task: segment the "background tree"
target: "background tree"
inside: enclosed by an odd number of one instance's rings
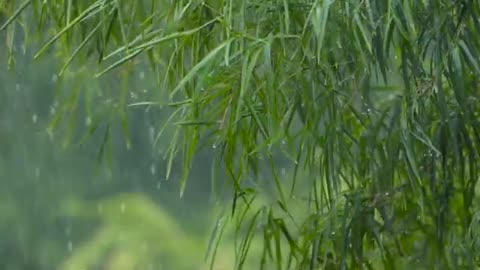
[[[128,84],[136,67],[146,62],[157,77],[157,92],[140,100],[138,90],[124,86],[123,91],[101,87],[106,95],[93,98],[93,91],[85,90],[58,96],[65,109],[59,111],[51,127],[52,131],[63,118],[69,127],[78,122],[65,116],[78,114],[77,97],[84,94],[87,120],[109,122],[119,119],[128,146],[130,132],[125,110],[133,106],[168,107],[168,122],[177,127],[173,134],[164,135],[172,141],[166,152],[166,178],[170,177],[177,156],[181,160],[180,193],[184,192],[194,156],[200,149],[212,148],[213,171],[233,188],[231,215],[238,217],[237,267],[241,268],[249,250],[250,240],[256,236],[264,240],[260,266],[271,262],[279,268],[301,269],[363,267],[398,267],[473,268],[479,261],[477,180],[479,146],[478,98],[480,7],[477,1],[374,1],[218,1],[54,1],[40,2],[28,0],[20,4],[9,1],[3,3],[4,22],[0,29],[6,30],[7,48],[12,49],[15,35],[25,46],[33,33],[45,43],[32,58],[40,58],[46,51],[54,50],[64,62],[57,75],[67,81],[76,75],[78,66],[94,78],[109,76]],[[265,204],[250,204],[261,189],[255,182],[266,178],[275,192]],[[293,166],[290,182],[282,181],[281,172],[286,166]],[[269,174],[259,173],[265,167],[270,169]]]

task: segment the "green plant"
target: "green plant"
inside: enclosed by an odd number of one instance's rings
[[[472,268],[479,263],[478,236],[473,230],[478,224],[478,201],[475,197],[478,186],[478,157],[480,144],[479,99],[480,7],[477,1],[352,0],[346,1],[321,0],[309,1],[146,1],[27,1],[19,5],[12,1],[4,3],[3,10],[9,16],[0,28],[12,36],[18,26],[23,26],[24,45],[34,29],[46,41],[34,58],[40,57],[46,50],[55,49],[65,64],[59,71],[59,75],[76,74],[70,63],[88,65],[92,78],[102,76],[123,76],[127,81],[138,63],[148,62],[158,78],[158,95],[150,100],[132,102],[130,106],[167,106],[173,109],[168,123],[176,125],[170,148],[166,150],[167,178],[171,176],[172,161],[180,155],[183,175],[179,179],[181,195],[185,189],[192,161],[198,150],[206,146],[211,147],[215,156],[214,169],[234,187],[231,214],[238,216],[246,231],[238,246],[237,267],[241,268],[254,227],[263,227],[264,251],[262,261],[274,263],[278,268],[315,269],[322,265],[337,268],[401,268],[411,266],[431,268]],[[276,188],[274,198],[282,216],[269,205],[255,209],[251,220],[244,219],[236,207],[241,204],[248,206],[257,189],[245,180],[266,178],[259,173],[265,166],[270,169],[269,182]],[[305,218],[293,218],[292,225],[287,221],[292,214],[291,198],[305,197],[309,207]],[[278,156],[290,162],[293,172],[290,183],[281,180]],[[128,91],[114,93],[120,101],[114,111],[122,118],[126,130],[125,113]]]

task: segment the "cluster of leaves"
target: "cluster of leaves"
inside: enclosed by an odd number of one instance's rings
[[[480,55],[480,4],[476,1],[353,0],[277,1],[270,0],[244,1],[207,0],[203,1],[134,1],[116,0],[80,1],[56,0],[40,2],[27,0],[21,6],[9,1],[3,8],[10,16],[0,29],[13,29],[19,20],[27,31],[38,28],[42,38],[49,36],[35,58],[54,46],[66,64],[58,71],[61,76],[73,61],[87,61],[93,78],[120,70],[123,77],[140,61],[148,61],[158,78],[157,98],[130,105],[165,105],[173,109],[168,122],[178,126],[167,154],[167,179],[175,156],[181,156],[183,175],[180,179],[180,191],[184,191],[194,154],[202,147],[212,147],[217,161],[213,165],[234,188],[232,213],[241,217],[239,223],[247,222],[247,233],[240,245],[237,268],[248,253],[249,239],[257,233],[253,228],[261,225],[265,245],[262,261],[273,261],[278,267],[286,265],[296,269],[315,269],[328,263],[340,268],[384,266],[388,268],[412,265],[445,268],[472,267],[479,262],[478,203],[475,199],[480,149],[479,97]],[[252,175],[257,178],[261,164],[269,166],[276,193],[277,204],[253,210],[249,205],[256,192],[245,180]],[[292,196],[308,193],[305,225],[296,227],[278,212],[292,216]],[[291,162],[293,172],[289,195],[275,159],[280,154]],[[257,211],[250,219],[235,210],[239,204],[245,204],[248,211]],[[279,250],[287,245],[289,252]]]
[[[68,136],[59,136],[57,128],[53,138],[44,130],[57,111],[73,113],[76,120],[83,123],[88,113],[81,109],[86,102],[79,102],[77,113],[67,110],[69,104],[54,102],[54,88],[57,95],[78,91],[78,82],[86,82],[83,73],[77,73],[75,78],[60,82],[54,77],[56,58],[45,57],[33,65],[24,60],[29,58],[30,52],[25,56],[22,51],[15,51],[15,69],[7,71],[7,66],[0,67],[0,150],[0,198],[2,223],[0,227],[0,257],[2,269],[57,269],[65,261],[65,269],[71,269],[71,263],[77,268],[99,265],[112,269],[132,269],[132,264],[143,269],[162,267],[192,269],[202,263],[203,241],[190,241],[204,235],[208,213],[205,209],[205,195],[208,191],[208,179],[197,182],[193,193],[191,185],[186,194],[186,200],[179,201],[175,182],[165,182],[157,178],[165,168],[151,157],[152,125],[143,109],[129,111],[131,149],[127,150],[121,137],[110,145],[114,154],[111,161],[112,175],[101,173],[106,169],[95,161],[104,134],[97,134],[88,141],[82,141],[82,124],[79,132],[72,132],[69,121],[61,121],[57,127],[65,127],[66,134],[78,135],[67,140]],[[83,212],[62,209],[71,201],[77,201]],[[140,196],[112,196],[124,191],[131,192],[142,192]],[[205,175],[209,168],[203,169],[193,168],[195,175]],[[228,265],[233,260],[220,254],[219,260]],[[138,225],[156,220],[149,226],[131,226],[132,217]],[[0,51],[0,62],[5,63],[8,56],[5,51]],[[151,78],[144,76],[141,85],[147,89]],[[71,140],[75,144],[63,149],[61,138],[66,143]],[[202,158],[199,163],[204,166],[209,164],[209,159]],[[120,218],[110,222],[111,215],[122,214]],[[174,220],[187,224],[183,229],[178,227]],[[92,92],[96,94],[96,84],[82,83],[93,88]],[[171,237],[177,237],[176,241],[167,240],[164,233]],[[156,120],[162,121],[160,115],[155,111]],[[119,230],[125,237],[118,241]],[[186,255],[185,251],[193,245],[193,250]],[[98,123],[99,130],[108,123]],[[180,253],[186,260],[177,261]],[[149,198],[157,205],[152,209]],[[129,211],[125,214],[121,212],[122,206]],[[139,215],[130,216],[130,211]],[[105,96],[96,99],[110,98]],[[175,227],[180,233],[174,232]]]

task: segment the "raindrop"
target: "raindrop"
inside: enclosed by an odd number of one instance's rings
[[[71,228],[72,227],[68,226],[65,228],[65,233],[67,236],[71,235]]]
[[[130,92],[130,97],[133,99],[137,99],[138,97],[134,92]]]
[[[69,241],[67,245],[68,252],[72,252],[73,250],[73,245],[72,241]]]
[[[126,145],[127,150],[130,150],[131,149],[131,145],[130,142],[127,142]]]
[[[281,143],[283,144],[281,145],[283,145],[287,144],[286,143],[285,139],[284,141],[283,139]]]
[[[35,123],[37,122],[37,116],[38,115],[34,114],[32,116],[32,122]]]
[[[53,115],[55,114],[56,110],[54,106],[51,106],[50,109],[50,114]]]
[[[398,58],[397,54],[396,56],[395,54],[394,59],[397,60]]]
[[[213,149],[216,149],[217,147],[218,146],[214,143],[212,146]]]
[[[51,79],[54,84],[58,79],[58,76],[55,74],[53,74],[52,77],[52,79]]]
[[[144,80],[145,76],[145,73],[144,72],[140,72],[139,75],[140,80]]]
[[[38,179],[39,179],[40,175],[40,170],[37,166],[37,168],[35,168],[35,178]]]
[[[285,176],[286,174],[286,169],[285,168],[281,168],[281,172],[282,176]]]
[[[155,175],[156,173],[156,168],[154,164],[151,164],[150,171],[152,175]]]
[[[16,86],[16,91],[20,91],[20,84],[17,83]]]
[[[161,186],[161,182],[159,180],[156,185],[157,190],[160,190]]]
[[[153,143],[154,141],[155,134],[155,130],[154,127],[150,127],[149,130],[149,134],[150,142]]]
[[[371,113],[371,109],[369,108],[367,108],[367,113]]]
[[[47,132],[50,142],[53,142],[54,137],[53,132],[50,128],[46,130],[48,131]]]
[[[125,213],[126,207],[125,203],[123,202],[122,202],[120,207],[121,213]]]
[[[92,122],[92,121],[91,117],[87,117],[85,121],[85,125],[88,126],[90,126]]]

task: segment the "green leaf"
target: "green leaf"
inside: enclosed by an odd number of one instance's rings
[[[42,46],[40,50],[35,54],[34,59],[38,58],[41,55],[61,37],[67,32],[70,30],[86,18],[95,14],[109,6],[104,4],[104,0],[98,0],[98,1],[91,5],[89,7],[73,20],[70,22],[60,31],[43,46]]]
[[[217,47],[210,52],[198,63],[188,72],[186,76],[182,78],[175,88],[171,91],[170,96],[172,99],[178,91],[188,82],[195,77],[200,70],[201,69],[209,64],[214,60],[218,53],[228,45],[232,40],[233,39],[231,39],[222,43]]]
[[[7,20],[1,27],[0,25],[0,31],[1,31],[7,28],[11,23],[15,21],[20,14],[32,3],[32,0],[27,0],[21,4],[17,9]]]

